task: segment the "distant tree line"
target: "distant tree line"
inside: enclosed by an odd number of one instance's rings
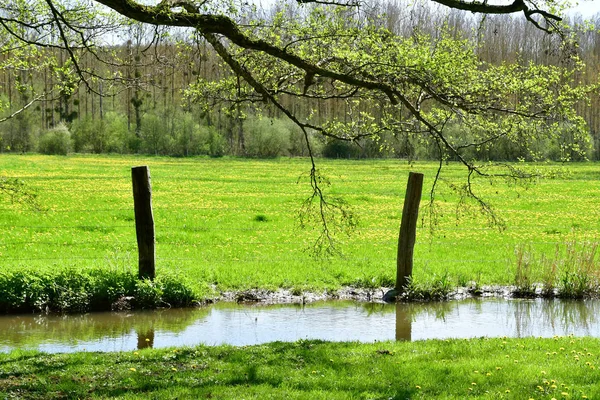
[[[226,155],[254,157],[307,156],[304,132],[273,106],[256,106],[253,102],[243,101],[232,102],[208,93],[213,82],[230,82],[232,91],[245,90],[235,75],[225,68],[215,51],[200,35],[190,30],[160,27],[155,29],[136,23],[129,23],[126,28],[116,31],[99,32],[110,38],[105,46],[92,52],[75,48],[77,58],[89,76],[84,80],[77,74],[67,50],[52,45],[54,38],[47,38],[47,46],[18,46],[9,35],[0,29],[0,105],[4,105],[2,115],[13,116],[0,123],[0,152],[39,152],[47,154],[88,153],[135,153],[180,156],[208,155],[216,157]],[[371,4],[367,14],[384,16],[365,20],[377,21],[395,34],[409,38],[437,38],[444,33],[458,40],[467,40],[475,47],[478,59],[495,65],[508,64],[527,65],[531,64],[563,66],[576,53],[582,65],[572,81],[564,81],[565,86],[595,82],[600,71],[600,32],[593,27],[600,25],[600,17],[590,26],[579,17],[571,17],[570,45],[538,29],[519,16],[478,16],[451,9],[440,9],[425,2],[410,7],[402,1],[389,0]],[[489,145],[472,146],[463,153],[465,157],[481,160],[529,160],[534,153],[538,159],[561,160],[600,159],[600,96],[596,92],[577,104],[577,113],[584,118],[589,130],[588,137],[574,136],[567,122],[556,125],[557,135],[535,141],[535,132],[528,132],[522,141],[500,137]],[[416,159],[437,159],[441,156],[438,144],[415,125],[415,129],[401,129],[344,141],[314,132],[310,138],[313,150],[317,155],[336,158],[360,158],[393,157]],[[341,97],[330,101],[318,99],[318,108],[303,99],[293,99],[285,106],[297,115],[309,116],[320,124],[335,120],[345,121],[349,115],[367,108],[377,123],[380,117],[374,102],[350,104]],[[473,133],[455,120],[444,125],[446,136],[469,138]],[[276,4],[271,10],[263,11],[274,25],[278,14],[300,12],[297,5],[281,10]],[[28,32],[24,29],[19,35],[27,39]],[[196,84],[205,89],[191,90]]]

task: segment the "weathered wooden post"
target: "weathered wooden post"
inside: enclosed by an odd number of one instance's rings
[[[397,258],[397,272],[395,289],[401,293],[412,275],[414,247],[416,239],[416,229],[418,218],[418,214],[422,191],[423,180],[424,174],[410,172],[407,185],[399,236]]]
[[[155,236],[154,223],[151,198],[151,186],[149,168],[145,166],[132,167],[132,176],[135,220],[139,257],[139,279],[148,279],[153,280],[155,277]]]
[[[423,174],[410,172],[407,185],[400,229],[397,253],[397,265],[396,284],[394,289],[386,293],[383,299],[386,301],[393,301],[397,296],[402,294],[409,280],[412,275],[414,247],[416,239],[416,229],[418,218],[418,211],[421,198],[423,181]]]

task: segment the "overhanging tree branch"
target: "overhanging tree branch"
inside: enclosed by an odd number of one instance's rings
[[[31,106],[44,98],[46,94],[45,93],[37,96],[35,98],[25,105],[8,116],[1,118],[0,119],[0,123],[2,123],[18,115],[23,112]]]

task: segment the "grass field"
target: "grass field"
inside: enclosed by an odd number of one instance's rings
[[[15,351],[7,355],[0,354],[0,394],[7,398],[48,399],[60,398],[191,399],[209,398],[222,399],[532,399],[600,399],[599,339],[557,337],[548,339],[511,339],[435,340],[416,342],[389,342],[370,344],[301,341],[293,343],[272,343],[258,346],[240,347],[223,346],[152,350],[108,354],[84,353],[51,355],[34,352]]]
[[[136,270],[137,260],[130,168],[137,165],[150,165],[157,238],[157,274],[178,273],[202,292],[282,287],[303,290],[335,289],[347,284],[363,287],[394,285],[396,245],[406,181],[409,171],[424,172],[425,180],[415,255],[415,280],[422,282],[442,277],[452,285],[463,286],[472,281],[482,284],[513,284],[515,279],[517,247],[529,258],[564,258],[568,246],[585,247],[598,240],[600,229],[599,185],[600,167],[592,163],[564,165],[524,165],[525,169],[543,172],[547,177],[520,182],[476,178],[473,188],[495,208],[499,216],[505,220],[506,230],[491,226],[474,201],[459,206],[460,194],[453,189],[465,183],[466,171],[453,163],[444,167],[435,202],[436,223],[431,224],[428,199],[436,168],[434,163],[409,163],[399,160],[318,160],[318,168],[332,182],[326,193],[344,197],[358,216],[358,228],[348,236],[340,236],[339,255],[317,259],[309,252],[319,230],[299,229],[297,216],[301,202],[311,193],[307,175],[310,165],[307,159],[254,160],[194,158],[190,159],[95,156],[56,157],[33,155],[0,155],[0,177],[16,177],[37,194],[44,211],[35,211],[0,196],[0,269],[5,271],[103,268],[117,270]],[[542,279],[543,268],[534,266],[531,272],[533,279]]]

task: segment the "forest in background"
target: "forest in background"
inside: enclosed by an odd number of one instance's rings
[[[154,28],[131,22],[117,32],[105,32],[104,46],[92,52],[81,49],[67,50],[52,45],[52,40],[45,46],[14,45],[5,31],[0,38],[0,102],[6,105],[2,118],[26,107],[23,111],[0,123],[0,152],[40,152],[49,154],[84,153],[136,153],[180,156],[203,155],[218,156],[229,155],[254,157],[307,156],[307,149],[303,132],[276,108],[242,100],[234,102],[216,97],[203,98],[189,89],[200,82],[205,86],[228,79],[238,82],[237,90],[242,90],[239,81],[202,37],[190,30],[174,28]],[[572,46],[564,46],[558,37],[538,29],[520,16],[481,16],[422,3],[411,6],[401,2],[390,1],[372,4],[362,18],[382,24],[392,33],[418,41],[427,39],[433,52],[444,35],[471,43],[478,59],[490,64],[545,65],[565,66],[576,52],[584,66],[575,75],[569,85],[596,83],[600,65],[600,34],[596,28],[599,18],[586,22],[580,17],[570,17]],[[343,141],[312,132],[311,141],[316,154],[328,157],[396,157],[414,159],[436,159],[440,155],[431,138],[417,129],[411,130],[402,129]],[[577,103],[577,113],[584,118],[589,130],[589,138],[573,137],[568,128],[553,140],[544,139],[534,144],[539,159],[560,160],[600,159],[599,93],[593,93],[588,100]],[[343,120],[364,106],[376,117],[377,111],[372,104],[357,104],[355,99],[336,98],[331,100],[317,99],[317,105],[292,98],[286,106],[297,115],[310,116],[321,124],[331,120]],[[531,139],[501,138],[491,146],[474,147],[468,157],[485,160],[510,160],[531,159]],[[275,5],[270,10],[255,10],[257,16],[274,24],[281,13],[296,13],[302,18],[302,5]],[[76,51],[79,62],[89,72],[86,81],[75,70],[68,51]],[[468,135],[459,123],[449,123],[444,128],[449,136]]]

